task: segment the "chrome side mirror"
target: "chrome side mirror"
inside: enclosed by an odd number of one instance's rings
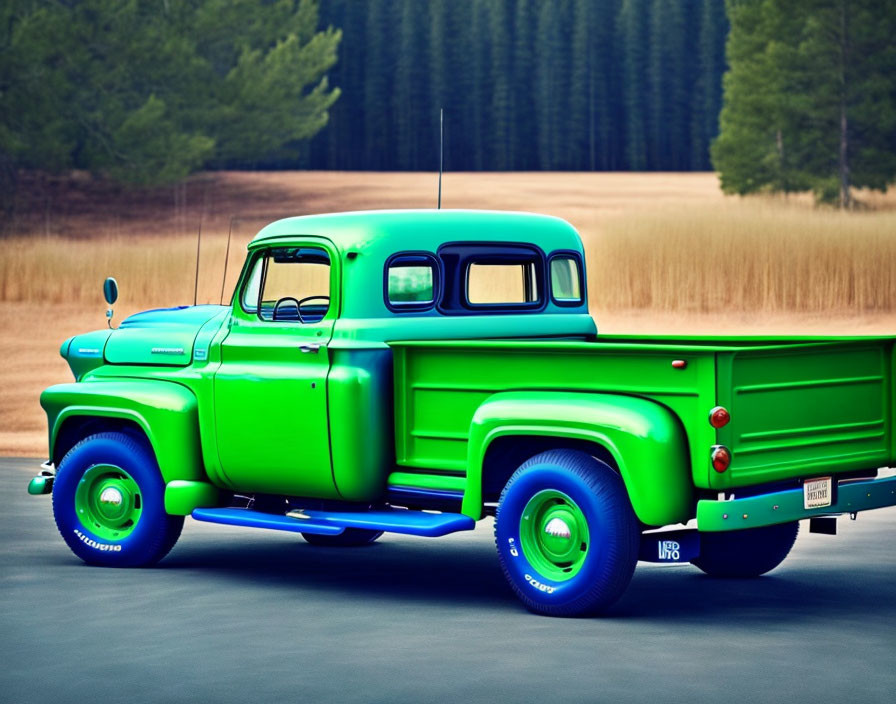
[[[117,281],[113,277],[109,277],[104,281],[103,288],[104,298],[110,306],[116,302],[119,294]]]
[[[117,300],[119,293],[117,281],[113,277],[109,277],[104,281],[103,290],[104,298],[110,307],[106,312],[107,321],[110,328],[111,328],[111,321],[113,314],[112,306]]]

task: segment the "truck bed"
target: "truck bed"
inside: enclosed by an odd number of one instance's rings
[[[503,391],[548,390],[632,395],[650,399],[672,410],[680,420],[688,444],[695,487],[718,490],[808,476],[871,469],[891,464],[895,454],[892,428],[894,338],[876,337],[837,338],[639,337],[602,336],[595,341],[504,341],[393,342],[397,463],[404,467],[457,474],[465,472],[470,423],[476,409],[491,395]],[[720,474],[711,469],[707,449],[718,443],[731,448],[733,460],[728,471]],[[718,404],[730,410],[732,422],[717,431],[708,424],[709,411]]]

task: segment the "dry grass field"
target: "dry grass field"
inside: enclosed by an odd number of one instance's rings
[[[603,332],[784,333],[896,333],[896,196],[860,194],[865,210],[847,214],[813,207],[809,198],[738,198],[722,196],[714,174],[448,174],[443,179],[443,207],[533,211],[565,217],[582,233],[588,256],[590,306]],[[0,455],[40,456],[45,450],[45,420],[36,400],[42,387],[71,378],[57,346],[68,335],[104,326],[101,280],[110,274],[118,279],[122,292],[115,319],[145,308],[193,302],[197,231],[202,226],[198,299],[202,303],[230,296],[247,242],[266,222],[288,215],[359,209],[433,207],[438,179],[432,174],[293,172],[289,173],[221,173],[196,176],[183,186],[137,194],[77,177],[58,181],[34,180],[25,184],[16,210],[0,241],[0,389]],[[223,271],[228,230],[233,230],[229,266]]]

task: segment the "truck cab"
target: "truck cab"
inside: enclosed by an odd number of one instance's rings
[[[290,218],[270,225],[253,240],[233,299],[228,333],[220,342],[220,365],[214,373],[215,428],[220,467],[215,480],[236,491],[289,493],[322,498],[371,501],[383,494],[388,474],[395,468],[392,390],[392,352],[388,343],[401,340],[558,337],[583,340],[597,333],[587,309],[582,244],[572,227],[555,218],[502,214],[426,211]]]

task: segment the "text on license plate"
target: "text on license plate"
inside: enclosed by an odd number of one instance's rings
[[[833,483],[831,477],[824,477],[804,481],[803,488],[804,508],[808,509],[831,506],[832,502],[832,493]]]

